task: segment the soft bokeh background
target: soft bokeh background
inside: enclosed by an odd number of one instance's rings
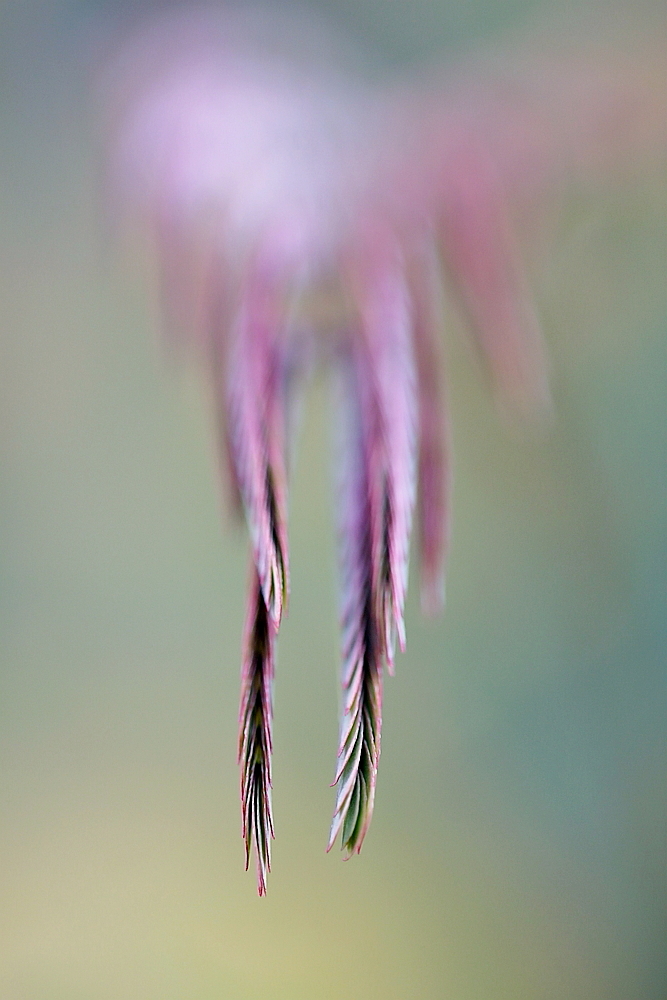
[[[498,421],[462,337],[448,340],[456,456],[453,539],[446,615],[437,624],[422,623],[413,591],[408,610],[409,645],[386,689],[383,750],[374,823],[361,856],[346,864],[324,852],[333,797],[338,662],[326,395],[319,383],[310,393],[292,496],[292,602],[280,639],[276,702],[275,810],[278,836],[267,900],[257,900],[253,874],[243,873],[235,751],[246,548],[244,536],[222,529],[207,407],[197,374],[168,366],[159,347],[159,319],[145,268],[111,250],[102,233],[83,51],[112,5],[56,1],[3,6],[0,15],[0,581],[0,1000],[334,1000],[576,998],[657,1000],[667,993],[666,819],[667,461],[667,193],[663,177],[629,189],[572,197],[554,226],[547,260],[533,275],[552,356],[557,423],[539,440],[508,434]],[[484,0],[338,1],[323,6],[382,57],[400,63],[433,49],[459,50],[538,16],[578,15],[577,6]]]

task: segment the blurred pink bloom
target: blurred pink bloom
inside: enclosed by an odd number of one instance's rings
[[[262,15],[194,15],[190,11],[150,26],[125,48],[106,77],[112,190],[119,203],[147,219],[157,237],[167,312],[174,326],[198,341],[210,364],[233,501],[244,509],[253,548],[243,658],[239,753],[246,864],[254,841],[259,894],[265,893],[273,825],[271,805],[271,745],[274,644],[290,590],[286,520],[289,417],[295,394],[313,355],[326,361],[336,373],[339,479],[337,500],[342,588],[342,714],[330,848],[339,833],[347,853],[359,852],[371,818],[380,748],[383,667],[393,668],[395,642],[405,647],[404,612],[413,508],[418,510],[423,607],[432,612],[442,606],[449,517],[449,446],[440,356],[438,303],[441,266],[468,317],[498,392],[524,411],[549,406],[544,351],[511,226],[512,211],[564,183],[642,168],[667,150],[666,94],[659,86],[664,44],[645,45],[638,51],[591,46],[543,54],[529,48],[510,64],[499,59],[484,68],[470,61],[447,76],[370,86],[330,55],[332,42],[309,26]]]

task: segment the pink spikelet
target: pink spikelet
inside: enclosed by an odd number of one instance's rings
[[[382,702],[382,636],[376,599],[378,572],[374,557],[372,503],[372,454],[375,417],[366,369],[367,361],[358,345],[350,345],[340,364],[340,390],[337,402],[339,521],[338,525],[341,592],[342,666],[341,670],[342,702],[338,763],[333,784],[337,786],[336,801],[327,850],[331,849],[342,828],[342,843],[349,856],[360,849],[372,815],[380,747]]]
[[[417,389],[413,344],[412,313],[405,273],[406,265],[402,250],[391,233],[383,233],[374,238],[377,243],[367,265],[357,267],[357,295],[362,343],[367,354],[373,425],[370,443],[371,516],[373,529],[374,603],[380,631],[382,653],[392,671],[396,635],[402,651],[405,647],[404,607],[407,590],[409,547],[415,495],[417,441]]]
[[[393,668],[395,637],[405,646],[404,610],[407,587],[410,536],[415,494],[417,437],[417,385],[413,352],[412,317],[402,249],[389,232],[364,244],[364,264],[356,264],[351,285],[357,301],[359,333],[355,347],[350,349],[346,373],[349,414],[344,423],[347,439],[342,447],[340,493],[342,515],[339,526],[342,599],[342,711],[336,776],[337,794],[328,847],[332,847],[339,832],[347,855],[360,851],[372,815],[381,738],[383,667]]]
[[[340,734],[329,850],[339,836],[347,856],[360,850],[372,816],[380,749],[384,668],[393,671],[395,644],[405,648],[405,612],[412,517],[417,507],[423,609],[432,612],[442,607],[450,517],[450,448],[440,336],[440,283],[466,316],[499,399],[525,414],[549,407],[546,356],[522,261],[515,217],[538,219],[549,195],[571,185],[643,175],[667,163],[667,101],[664,28],[626,42],[626,34],[546,46],[547,38],[528,39],[515,51],[434,70],[417,78],[369,82],[353,70],[344,45],[338,67],[331,34],[283,11],[177,12],[146,25],[110,65],[103,84],[112,208],[146,221],[157,248],[163,300],[170,326],[196,344],[210,369],[220,442],[233,507],[245,515],[251,546],[250,588],[244,637],[238,749],[246,865],[254,848],[259,895],[265,895],[274,830],[271,799],[272,700],[276,639],[288,598],[287,463],[291,404],[311,357],[330,363],[339,378],[338,520],[342,646]],[[325,322],[316,303],[334,299]]]
[[[275,642],[288,592],[288,561],[286,527],[285,455],[286,387],[284,331],[279,301],[272,281],[252,273],[243,294],[234,329],[227,385],[227,430],[233,477],[245,510],[253,551],[253,567],[243,654],[242,689],[239,722],[239,762],[241,769],[242,828],[246,852],[246,869],[252,842],[255,846],[258,894],[265,895],[267,873],[270,869],[270,841],[274,835],[271,798],[272,712],[272,687],[274,674]]]

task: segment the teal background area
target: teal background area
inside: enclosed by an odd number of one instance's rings
[[[632,187],[571,196],[530,270],[552,358],[556,421],[547,434],[520,433],[498,419],[476,362],[449,309],[445,321],[455,453],[454,526],[445,617],[433,623],[420,619],[414,565],[407,614],[408,648],[385,687],[383,747],[374,820],[361,856],[346,863],[324,851],[334,796],[338,652],[327,392],[320,379],[309,390],[291,495],[292,598],[280,640],[275,699],[275,806],[277,837],[267,900],[257,899],[253,873],[244,874],[235,756],[239,666],[247,555],[246,537],[221,519],[215,451],[203,381],[195,369],[171,365],[160,345],[160,321],[144,259],[114,250],[102,218],[84,53],[110,3],[4,4],[0,25],[0,1000],[659,1000],[667,994],[666,792],[667,488],[667,190],[664,173]],[[417,59],[430,51],[462,52],[539,18],[595,18],[595,6],[522,3],[342,2],[319,5],[389,63]]]

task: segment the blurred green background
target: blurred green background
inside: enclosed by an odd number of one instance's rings
[[[257,900],[253,873],[244,874],[235,757],[239,662],[246,570],[246,539],[222,526],[209,414],[199,377],[165,363],[146,269],[111,249],[102,224],[84,52],[112,4],[56,1],[2,6],[0,19],[0,1000],[473,1000],[571,998],[658,1000],[667,994],[666,820],[667,460],[667,192],[663,177],[631,189],[573,197],[554,226],[547,259],[532,275],[551,351],[557,422],[541,439],[509,433],[498,420],[462,336],[448,338],[455,449],[454,530],[445,618],[423,623],[413,585],[408,607],[408,650],[386,685],[383,746],[375,818],[361,857],[346,863],[324,851],[333,801],[338,659],[327,396],[320,382],[311,389],[291,495],[292,601],[280,639],[275,714],[275,850],[268,899]],[[591,6],[456,0],[319,4],[389,61],[412,60],[433,49],[462,50],[541,15],[591,13]]]

